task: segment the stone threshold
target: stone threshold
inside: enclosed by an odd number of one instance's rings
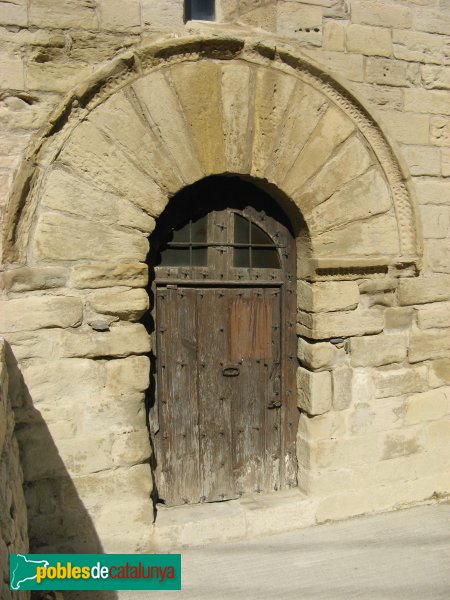
[[[307,497],[297,489],[249,496],[240,499],[221,502],[179,506],[168,508],[158,504],[156,518],[149,540],[149,551],[163,551],[207,544],[250,539],[306,527],[316,524],[316,514],[318,499]]]

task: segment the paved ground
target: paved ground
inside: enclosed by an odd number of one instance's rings
[[[450,504],[430,505],[370,517],[366,517],[294,531],[248,542],[233,543],[188,549],[182,553],[183,575],[183,590],[179,592],[132,592],[120,594],[120,600],[176,600],[348,600],[352,599],[385,600],[450,600]]]

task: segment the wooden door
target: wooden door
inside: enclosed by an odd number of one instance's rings
[[[296,485],[296,440],[298,417],[295,388],[296,357],[295,244],[287,220],[268,196],[247,182],[234,178],[219,177],[202,181],[176,195],[159,221],[151,241],[150,264],[154,270],[152,289],[156,300],[152,315],[155,323],[156,392],[150,403],[150,426],[155,452],[155,476],[158,499],[170,505],[225,500],[256,492],[267,492]]]
[[[159,495],[167,505],[233,499],[248,493],[272,491],[280,487],[280,468],[282,447],[280,386],[281,376],[280,347],[280,290],[276,288],[214,288],[164,287],[157,291],[160,423],[163,435],[159,437],[158,452],[160,462]]]

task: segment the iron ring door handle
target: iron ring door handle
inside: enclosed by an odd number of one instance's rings
[[[235,377],[239,375],[240,374],[240,370],[238,367],[234,366],[229,366],[224,368],[222,372],[223,376],[228,377]]]

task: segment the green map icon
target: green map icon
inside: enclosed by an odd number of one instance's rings
[[[49,566],[49,562],[44,560],[32,560],[21,554],[11,555],[11,562],[10,569],[11,575],[10,588],[13,590],[19,590],[24,582],[36,579],[37,575],[36,570],[37,566]]]

